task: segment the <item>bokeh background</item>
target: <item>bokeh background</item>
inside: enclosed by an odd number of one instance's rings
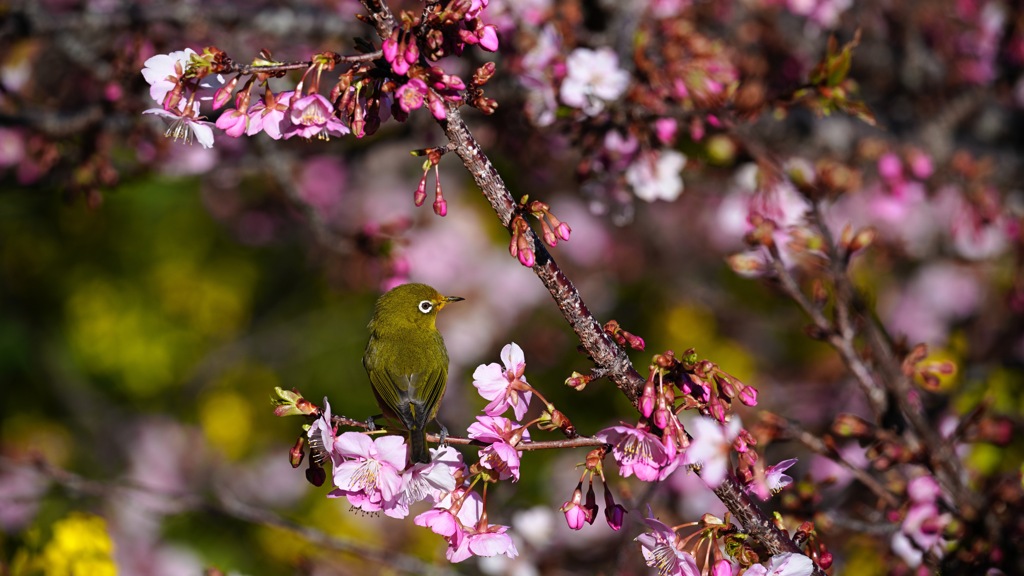
[[[651,500],[687,521],[722,509],[709,491],[683,472],[658,487],[608,478],[631,508],[627,527],[615,534],[600,522],[571,534],[556,508],[571,495],[585,450],[527,454],[522,479],[490,491],[491,519],[514,527],[522,559],[446,565],[440,538],[407,522],[354,514],[288,466],[287,451],[301,431],[299,419],[275,419],[268,398],[274,387],[296,388],[310,399],[330,398],[334,411],[359,420],[377,412],[360,362],[374,300],[386,287],[411,278],[467,300],[445,310],[438,321],[453,361],[441,418],[459,436],[486,403],[470,384],[475,366],[496,361],[502,345],[515,341],[526,351],[527,377],[586,434],[637,416],[611,384],[600,380],[578,394],[562,384],[572,371],[590,366],[541,283],[507,253],[508,236],[455,158],[445,158],[440,169],[450,213],[443,219],[411,202],[422,168],[408,151],[442,143],[443,135],[426,112],[384,127],[372,138],[306,142],[218,137],[212,150],[164,139],[165,124],[140,112],[152,106],[140,69],[151,55],[215,44],[242,62],[268,47],[279,60],[301,59],[318,50],[351,51],[353,37],[373,34],[356,20],[357,2],[143,2],[51,0],[0,4],[0,574],[198,574],[207,569],[249,575],[441,572],[504,574],[647,573],[633,539]],[[781,159],[830,159],[857,172],[861,185],[833,206],[835,222],[877,227],[879,241],[855,265],[854,276],[896,341],[931,344],[934,356],[958,361],[961,370],[931,400],[936,418],[964,413],[984,398],[1019,426],[1023,351],[1020,267],[1022,62],[1024,18],[1015,2],[968,0],[941,2],[748,1],[740,2],[492,2],[503,45],[490,93],[502,106],[491,118],[467,112],[471,126],[515,195],[545,200],[574,233],[553,252],[599,320],[615,319],[647,341],[647,351],[631,354],[641,368],[654,352],[692,348],[761,391],[761,407],[801,421],[808,430],[823,430],[838,412],[867,411],[835,353],[804,335],[805,318],[772,285],[735,274],[725,257],[742,250],[747,208],[757,188],[753,148],[769,149]],[[570,110],[548,125],[522,110],[531,97],[523,60],[550,22],[563,32],[565,54],[575,45],[612,46],[625,61],[637,22],[656,17],[700,23],[704,34],[728,46],[745,79],[757,78],[768,94],[797,86],[823,54],[830,30],[844,40],[863,30],[851,73],[878,126],[839,113],[822,118],[805,109],[765,115],[739,128],[681,136],[677,148],[687,155],[684,193],[674,202],[638,201],[612,165],[604,174],[579,171],[587,132],[576,127]],[[788,444],[769,448],[768,461],[800,455],[794,478],[832,478],[836,503],[857,497],[842,472]],[[896,562],[856,539],[833,542],[838,574],[888,573]],[[972,446],[964,457],[979,474],[1020,473],[1020,442],[1007,447]],[[984,219],[961,220],[990,202]]]

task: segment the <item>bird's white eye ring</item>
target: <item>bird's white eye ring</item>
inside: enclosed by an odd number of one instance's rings
[[[422,300],[418,305],[418,310],[422,313],[426,314],[432,312],[434,305],[431,301],[427,300]]]

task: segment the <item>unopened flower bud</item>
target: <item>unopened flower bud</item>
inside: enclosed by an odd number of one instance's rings
[[[622,528],[624,521],[624,516],[627,512],[622,505],[616,503],[606,483],[604,489],[605,502],[606,506],[605,510],[605,514],[609,527],[616,531]]]
[[[744,405],[752,407],[757,405],[758,397],[758,391],[755,387],[748,385],[744,385],[739,394],[739,399]]]
[[[668,426],[671,416],[671,412],[662,405],[653,412],[653,423],[659,428],[663,429]]]
[[[305,472],[305,475],[308,482],[314,486],[319,487],[323,485],[326,479],[326,471],[316,462],[314,458],[310,458],[308,467]]]
[[[594,483],[591,479],[590,486],[587,490],[587,499],[583,507],[587,509],[587,524],[593,525],[595,520],[597,519],[597,513],[599,509],[597,506],[597,496],[594,492]]]
[[[425,189],[427,177],[427,172],[424,173],[414,194],[414,203],[416,207],[422,206],[425,201],[426,197]]]
[[[640,401],[640,411],[643,416],[649,418],[654,410],[655,406],[655,393],[653,379],[649,378],[645,383],[642,395]],[[654,373],[652,369],[652,377]]]
[[[559,222],[555,227],[555,231],[558,237],[564,241],[568,241],[570,237],[571,229],[567,223],[563,222]]]
[[[873,242],[876,236],[876,230],[872,227],[866,227],[868,228],[861,229],[852,239],[849,244],[849,252],[854,253],[870,246]]]
[[[239,76],[235,76],[215,91],[212,104],[213,104],[213,109],[218,109],[222,107],[230,101],[233,93],[237,86],[239,81]],[[238,108],[244,112],[242,107]]]
[[[587,521],[588,509],[582,505],[583,496],[582,493],[582,483],[579,483],[574,491],[570,500],[565,502],[559,510],[564,513],[568,527],[573,530],[580,530]]]
[[[532,249],[528,248],[524,249],[520,249],[519,253],[518,258],[521,264],[526,267],[533,267],[536,262],[535,255]]]
[[[726,407],[723,401],[716,396],[712,396],[709,402],[710,415],[716,420],[722,423],[725,423]]]
[[[582,391],[589,382],[593,380],[593,376],[589,375],[585,375],[578,372],[574,371],[569,378],[566,379],[565,384],[568,386],[572,387],[578,391]],[[652,403],[653,401],[653,395],[652,397]],[[653,410],[653,403],[652,408]]]
[[[496,65],[492,62],[487,62],[479,67],[474,73],[472,80],[472,85],[481,86],[487,83],[495,73],[496,69]]]
[[[299,467],[304,457],[304,451],[303,449],[306,441],[304,437],[300,436],[289,452],[289,461],[293,469]]]
[[[832,431],[838,436],[842,437],[861,438],[870,435],[873,427],[867,421],[855,415],[845,413],[837,416],[831,427]]]

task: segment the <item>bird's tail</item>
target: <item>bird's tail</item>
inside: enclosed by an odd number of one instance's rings
[[[426,434],[424,428],[409,429],[410,459],[412,463],[431,463],[431,457],[427,447]]]

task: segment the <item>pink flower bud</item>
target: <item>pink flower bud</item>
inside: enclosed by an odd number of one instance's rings
[[[441,196],[437,196],[433,205],[434,212],[439,216],[444,217],[447,213],[447,203],[445,199]]]
[[[617,531],[622,528],[624,521],[624,516],[627,512],[623,507],[615,502],[609,489],[606,483],[604,492],[606,505],[605,514],[608,524],[613,530]]]
[[[678,126],[677,121],[673,118],[660,118],[654,122],[656,138],[663,144],[668,145],[672,145],[675,140]]]
[[[571,233],[571,229],[568,224],[564,222],[560,222],[556,225],[555,232],[560,239],[564,241],[568,241]]]
[[[709,402],[709,405],[711,416],[716,420],[723,423],[725,422],[725,404],[716,396],[712,396]]]
[[[404,60],[409,64],[415,64],[419,59],[420,53],[417,44],[413,38],[409,43],[405,51],[404,56]]]
[[[417,207],[422,206],[426,198],[425,185],[426,187],[427,172],[424,172],[420,182],[414,194],[414,202]]]
[[[653,416],[653,423],[659,428],[663,429],[668,426],[670,419],[670,412],[663,405],[654,411]]]
[[[470,30],[464,29],[460,29],[458,32],[460,39],[465,43],[470,45],[474,45],[478,44],[480,39],[475,32]]]
[[[649,418],[654,411],[655,401],[654,387],[652,381],[648,380],[645,384],[640,403],[640,409],[643,416]]]
[[[542,221],[542,235],[545,243],[552,247],[557,246],[557,238],[554,233],[545,221]]]
[[[528,267],[532,267],[535,263],[535,255],[532,249],[526,248],[528,249],[522,249],[519,251],[518,258],[522,265]]]
[[[880,176],[885,179],[891,181],[902,179],[902,164],[899,158],[896,154],[889,152],[881,156],[878,161],[878,171]]]
[[[229,102],[238,83],[238,77],[236,76],[215,91],[212,104],[213,104],[213,109],[219,109]]]
[[[446,107],[443,100],[433,91],[428,91],[428,106],[435,119],[442,120],[446,118]]]
[[[398,45],[399,29],[397,28],[393,30],[391,37],[385,40],[382,44],[382,51],[386,61],[390,63],[394,61],[398,53]]]
[[[580,530],[587,521],[587,510],[581,505],[582,499],[581,483],[574,491],[570,501],[566,501],[560,509],[564,512],[567,524],[571,530]]]
[[[478,30],[480,46],[485,50],[491,52],[497,51],[499,44],[496,27],[493,25],[487,25]]]
[[[743,387],[739,394],[739,399],[744,405],[753,407],[757,405],[758,393],[757,389],[748,385]]]

